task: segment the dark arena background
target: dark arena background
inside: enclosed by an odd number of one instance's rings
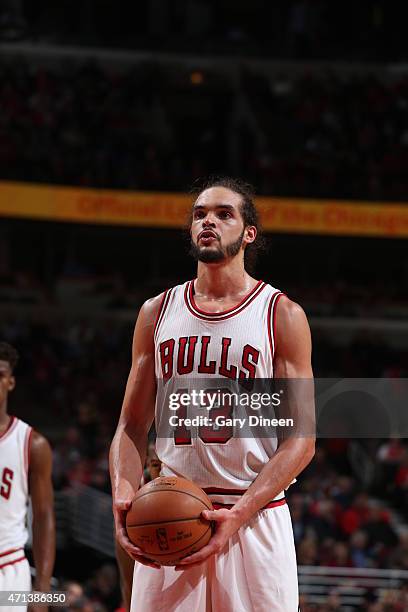
[[[115,556],[107,453],[117,422],[130,362],[133,325],[142,301],[192,277],[195,269],[183,231],[192,197],[187,193],[197,179],[213,174],[239,176],[255,185],[268,246],[259,260],[255,276],[278,287],[304,307],[312,327],[314,372],[317,377],[408,378],[408,45],[399,2],[302,0],[263,2],[185,0],[101,1],[0,1],[0,339],[14,344],[20,352],[16,390],[10,398],[10,410],[47,436],[53,446],[57,549],[54,586],[76,594],[67,610],[102,612],[119,609],[122,604]],[[302,612],[344,611],[401,612],[408,609],[408,447],[406,438],[390,431],[395,437],[361,439],[329,438],[319,440],[314,460],[287,493],[297,549]]]

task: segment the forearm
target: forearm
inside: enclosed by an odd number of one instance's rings
[[[269,502],[281,491],[287,488],[293,480],[310,462],[314,454],[314,439],[291,438],[281,443],[274,455],[264,467],[256,479],[238,502],[234,505],[233,509],[243,524],[249,520],[255,513],[261,509]]]
[[[116,543],[116,557],[119,568],[122,597],[124,605],[126,610],[130,610],[134,565],[134,561],[120,545],[119,543]]]
[[[49,511],[45,511],[33,517],[33,555],[35,568],[36,572],[34,586],[36,590],[47,591],[50,589],[50,582],[54,566],[55,558],[55,522],[53,513]]]
[[[122,497],[134,496],[139,488],[146,456],[148,432],[141,432],[135,429],[131,431],[129,427],[119,424],[111,445],[109,462],[112,487],[112,494],[114,499]]]

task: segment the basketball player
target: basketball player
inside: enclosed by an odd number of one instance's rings
[[[207,443],[199,435],[157,439],[156,450],[162,465],[162,475],[180,475],[192,480],[208,493],[216,510],[203,512],[203,517],[216,523],[215,532],[205,548],[181,561],[178,567],[161,567],[150,561],[127,538],[124,518],[139,485],[145,459],[148,433],[156,411],[156,423],[160,420],[161,406],[155,400],[161,378],[176,391],[189,378],[281,378],[312,379],[310,331],[303,310],[275,288],[250,276],[244,266],[256,245],[259,219],[250,193],[245,185],[233,179],[220,179],[207,186],[198,196],[193,206],[190,233],[193,254],[198,261],[197,278],[146,302],[142,307],[136,324],[133,343],[133,359],[120,418],[110,454],[114,514],[117,540],[135,561],[132,612],[192,612],[295,612],[298,608],[297,568],[290,515],[283,492],[312,459],[314,452],[314,436],[288,436],[280,440],[229,437],[216,443]],[[290,400],[292,413],[308,412],[308,418],[315,419],[311,398],[296,397],[296,392]]]
[[[8,414],[7,407],[9,393],[15,388],[16,382],[13,372],[18,360],[18,353],[11,345],[0,341],[0,591],[31,591],[32,587],[29,564],[25,556],[24,547],[28,538],[27,521],[28,500],[31,496],[33,515],[33,540],[32,544],[35,569],[34,589],[38,591],[49,591],[55,556],[55,530],[53,504],[53,493],[51,480],[52,456],[50,447],[46,439],[21,420]],[[27,609],[24,607],[6,607],[0,609],[14,611]],[[42,606],[37,609],[44,611],[46,607]],[[37,606],[29,606],[33,611]]]

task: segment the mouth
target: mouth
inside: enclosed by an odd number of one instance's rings
[[[210,230],[204,230],[199,234],[198,238],[198,242],[201,242],[200,241],[205,244],[209,244],[213,241],[218,239],[217,235],[212,231]]]

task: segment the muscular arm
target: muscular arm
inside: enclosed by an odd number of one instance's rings
[[[216,532],[208,544],[200,551],[180,562],[179,567],[198,564],[213,554],[221,551],[230,537],[258,511],[290,484],[297,475],[308,465],[314,454],[314,423],[315,417],[313,395],[313,376],[311,364],[311,343],[310,332],[306,317],[302,309],[286,297],[282,297],[277,304],[275,342],[276,348],[274,368],[275,379],[288,379],[285,391],[288,396],[285,405],[285,414],[278,415],[293,418],[296,431],[289,436],[278,436],[278,447],[273,456],[263,468],[259,475],[239,501],[229,510],[223,509],[212,512],[208,511],[202,513],[207,520],[215,520],[217,524]]]
[[[309,463],[314,455],[315,438],[314,433],[314,423],[313,376],[311,364],[311,340],[309,326],[305,315],[300,306],[283,296],[277,304],[276,319],[276,350],[274,368],[275,379],[293,379],[284,385],[287,396],[285,403],[285,413],[278,416],[293,418],[295,427],[290,437],[280,437],[277,450],[248,490],[234,507],[234,511],[241,517],[242,522],[246,522],[253,514],[264,506],[281,491],[289,486],[293,480]]]
[[[33,523],[32,527],[33,537],[33,554],[36,573],[34,588],[41,591],[50,591],[50,584],[55,558],[55,526],[53,493],[51,476],[52,468],[52,454],[50,446],[46,439],[37,432],[33,432],[30,451],[29,486],[33,512]]]
[[[136,323],[133,341],[132,356],[132,364],[127,383],[120,417],[115,435],[113,439],[110,451],[110,470],[112,486],[113,508],[117,538],[119,545],[127,551],[133,558],[142,561],[138,556],[139,550],[131,544],[127,536],[125,524],[126,514],[139,487],[146,455],[148,433],[154,418],[154,411],[156,387],[154,365],[154,342],[153,337],[154,325],[161,300],[161,295],[145,303],[141,309]]]

